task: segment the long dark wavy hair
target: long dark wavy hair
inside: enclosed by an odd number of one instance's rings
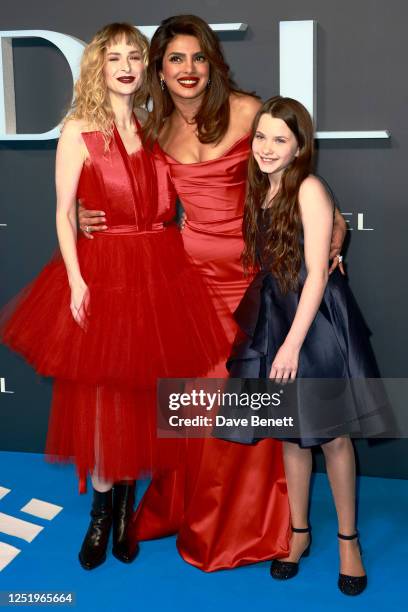
[[[263,265],[268,266],[273,275],[277,278],[280,288],[285,293],[298,288],[298,279],[302,256],[300,244],[300,238],[302,226],[298,198],[299,191],[302,181],[311,173],[314,147],[314,132],[312,119],[304,106],[296,100],[287,97],[275,96],[265,102],[255,116],[252,127],[252,141],[255,135],[260,118],[264,113],[283,120],[295,136],[299,147],[299,153],[284,171],[279,189],[272,202],[266,201],[270,185],[268,175],[260,170],[253,154],[250,155],[248,170],[248,185],[244,212],[243,231],[245,246],[242,258],[245,270],[252,271],[259,266],[257,246],[260,242],[260,232],[264,233],[261,241],[264,245],[262,256]]]
[[[176,35],[184,35],[193,36],[198,39],[200,46],[210,65],[210,84],[206,89],[202,103],[195,118],[199,140],[203,143],[212,143],[219,142],[225,134],[228,128],[230,115],[229,98],[231,92],[246,93],[239,89],[232,79],[229,67],[225,60],[219,40],[216,35],[206,22],[196,15],[178,15],[163,20],[153,36],[151,42],[147,75],[151,101],[153,105],[153,109],[145,126],[145,139],[152,144],[157,138],[164,121],[173,112],[174,104],[166,87],[162,92],[159,75],[167,46]]]

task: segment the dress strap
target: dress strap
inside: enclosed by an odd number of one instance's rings
[[[144,147],[141,132],[142,129],[134,113],[132,113],[141,142],[141,147],[135,152],[131,154],[128,153],[115,123],[113,125],[113,135],[117,150],[122,158],[133,196],[133,203],[135,224],[140,231],[148,229],[157,212],[157,181],[155,169],[151,156]]]
[[[139,186],[135,180],[134,174],[132,168],[129,155],[127,152],[116,125],[114,122],[113,127],[113,133],[115,142],[118,150],[122,158],[126,173],[128,177],[129,183],[133,197],[133,204],[135,223],[136,226],[139,226],[139,217],[137,207],[137,203],[140,199]]]

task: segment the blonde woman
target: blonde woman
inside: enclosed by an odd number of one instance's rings
[[[134,505],[134,481],[142,474],[155,472],[173,463],[174,446],[157,449],[156,438],[154,389],[158,377],[196,376],[204,373],[228,351],[222,329],[202,281],[186,257],[178,227],[174,223],[174,198],[166,197],[167,179],[142,145],[141,128],[146,112],[139,107],[146,100],[145,71],[148,54],[148,41],[136,28],[127,24],[110,24],[99,31],[85,49],[72,107],[64,123],[56,157],[57,229],[60,251],[13,306],[2,326],[2,341],[25,357],[40,374],[54,377],[55,381],[46,452],[58,461],[74,460],[83,492],[87,473],[91,474],[94,493],[90,524],[79,554],[80,564],[87,569],[93,569],[105,561],[110,531],[113,522],[113,553],[120,561],[131,562],[138,552],[138,545],[127,536],[127,525]],[[108,228],[91,241],[77,235],[76,214],[77,200],[86,208],[104,208]]]

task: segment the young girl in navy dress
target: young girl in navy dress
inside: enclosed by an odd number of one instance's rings
[[[246,269],[258,271],[235,314],[239,329],[228,364],[231,376],[238,378],[269,378],[285,382],[299,378],[367,379],[378,376],[365,325],[343,276],[336,270],[330,276],[328,266],[334,207],[332,199],[319,179],[311,174],[314,132],[310,115],[300,103],[290,98],[275,97],[264,103],[254,120],[247,195],[244,219],[245,248],[243,258]],[[340,563],[339,588],[344,594],[355,595],[365,590],[367,579],[361,558],[355,520],[355,460],[353,447],[349,436],[324,438],[310,435],[311,428],[307,428],[308,434],[282,443],[292,522],[292,535],[289,556],[272,562],[271,573],[274,578],[287,579],[297,575],[299,559],[309,553],[311,537],[308,521],[309,490],[312,467],[311,447],[320,445],[323,451],[338,518]],[[308,411],[307,398],[302,398],[302,420],[308,426]],[[357,405],[355,414],[363,412]]]

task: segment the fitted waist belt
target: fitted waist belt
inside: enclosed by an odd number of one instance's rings
[[[150,228],[142,230],[136,225],[119,225],[110,227],[106,230],[100,232],[96,232],[92,235],[97,236],[109,236],[118,235],[122,236],[127,235],[142,235],[156,233],[160,232],[166,229],[168,225],[161,223],[153,223]]]

